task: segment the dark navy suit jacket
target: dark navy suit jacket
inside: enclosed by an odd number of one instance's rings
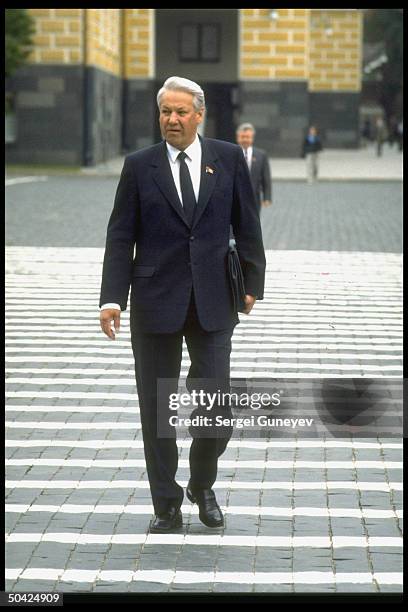
[[[117,190],[113,209],[108,223],[99,306],[109,302],[119,303],[122,310],[126,310],[129,290],[131,286],[130,313],[131,328],[147,333],[171,333],[181,330],[185,319],[193,287],[197,313],[201,326],[207,331],[224,330],[239,319],[233,310],[227,271],[227,259],[231,223],[242,266],[246,292],[263,300],[265,265],[265,258],[258,209],[251,186],[249,172],[241,148],[235,144],[200,137],[202,148],[201,178],[199,195],[192,227],[188,224],[174,183],[164,141],[126,156]]]

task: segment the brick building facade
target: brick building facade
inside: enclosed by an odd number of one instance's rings
[[[93,165],[120,154],[151,144],[160,138],[157,123],[156,92],[166,77],[175,74],[196,80],[206,91],[207,111],[204,132],[207,136],[233,140],[236,125],[242,121],[250,121],[257,127],[257,144],[267,150],[271,156],[299,156],[303,135],[310,122],[318,124],[326,147],[356,147],[358,143],[358,112],[361,87],[362,39],[362,10],[352,9],[28,9],[36,24],[35,44],[27,65],[19,70],[7,83],[7,89],[14,92],[17,121],[17,140],[6,147],[7,161],[17,163],[50,163]]]

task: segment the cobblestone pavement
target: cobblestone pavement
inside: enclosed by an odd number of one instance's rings
[[[277,436],[261,439],[239,438],[232,440],[221,459],[216,489],[217,497],[226,514],[226,526],[220,530],[208,530],[198,519],[197,508],[184,499],[184,527],[176,534],[149,534],[147,527],[152,511],[144,460],[129,333],[129,312],[123,313],[122,331],[114,343],[100,333],[97,309],[103,248],[31,247],[10,246],[7,250],[6,275],[7,400],[6,413],[6,587],[7,591],[226,592],[400,592],[402,588],[402,439],[383,436],[342,438],[328,433],[318,439],[308,439],[300,434],[288,439]],[[233,340],[232,376],[238,378],[289,377],[387,377],[401,380],[401,264],[399,252],[373,252],[369,250],[307,250],[268,250],[266,299],[237,327]],[[178,478],[183,486],[188,479],[188,437],[179,439],[180,459]],[[182,371],[187,369],[189,359],[184,349]]]
[[[273,181],[273,206],[263,210],[261,215],[265,249],[299,250],[401,252],[402,246],[402,181],[376,182],[325,182],[309,185],[301,182]],[[111,210],[118,178],[114,177],[71,177],[53,176],[37,182],[36,177],[21,177],[35,182],[11,183],[6,190],[6,245],[21,246],[104,247],[107,223]]]

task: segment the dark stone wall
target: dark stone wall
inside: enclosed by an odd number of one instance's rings
[[[16,93],[15,106],[17,121],[17,141],[6,145],[6,162],[11,163],[65,164],[70,165],[94,165],[121,154],[122,120],[122,79],[93,67],[50,65],[42,65],[30,64],[21,69],[7,82],[6,89]]]
[[[84,165],[91,166],[100,163],[117,156],[121,153],[122,109],[122,79],[112,74],[103,71],[95,67],[87,67],[85,74],[86,101],[85,108]]]
[[[126,79],[123,84],[123,93],[122,112],[123,116],[122,131],[122,152],[126,153],[137,150],[152,144],[160,139],[160,133],[158,129],[158,111],[156,103],[156,95],[159,88],[155,84],[154,80],[142,79]]]
[[[316,125],[320,133],[323,144],[326,148],[357,148],[359,145],[359,115],[360,93],[323,92],[309,93],[310,99],[310,122]]]
[[[303,139],[310,124],[316,124],[325,148],[357,148],[359,144],[359,115],[360,93],[327,92],[315,93],[308,92],[306,82],[241,81],[240,86],[240,107],[239,122],[250,121],[256,128],[256,145],[264,149],[273,157],[296,157],[300,156]]]
[[[308,124],[309,110],[309,94],[307,90],[307,82],[243,81],[240,84],[240,105],[239,122],[250,122],[256,127],[256,146],[266,150],[269,156],[282,157],[299,157],[305,130]]]
[[[30,64],[20,69],[6,82],[6,91],[15,92],[15,108],[17,123],[17,141],[6,145],[6,163],[26,163],[82,165],[83,119],[83,69],[79,66],[59,66]]]
[[[17,141],[6,145],[6,163],[92,166],[117,156],[152,144],[155,140],[155,124],[159,121],[155,101],[156,87],[154,80],[124,80],[94,67],[40,65],[30,64],[19,70],[6,84],[6,91],[15,92],[15,105],[17,124]]]
[[[40,65],[31,64],[22,68],[10,79],[6,80],[6,91],[15,92],[15,106],[17,122],[17,142],[6,144],[6,163],[39,164],[93,165],[152,144],[160,139],[156,94],[163,81],[148,79],[122,79],[93,67]],[[208,114],[205,135],[226,140],[235,140],[235,127],[242,121],[251,121],[257,130],[256,145],[266,150],[270,157],[300,157],[302,142],[309,123],[317,124],[325,148],[357,148],[359,141],[359,115],[360,93],[309,93],[306,82],[247,81],[222,84],[206,79],[200,81],[208,95]]]

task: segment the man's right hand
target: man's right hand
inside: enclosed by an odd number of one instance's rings
[[[119,333],[120,327],[120,320],[121,310],[111,308],[107,308],[100,311],[100,325],[102,330],[110,339],[115,340],[115,331]],[[113,320],[114,326],[114,331],[111,326]]]

